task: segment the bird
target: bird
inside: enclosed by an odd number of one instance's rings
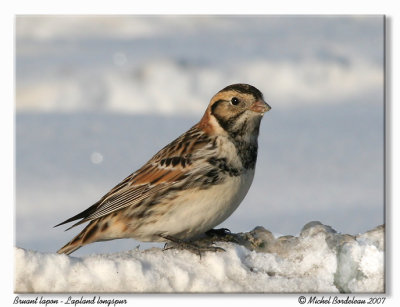
[[[90,207],[54,227],[77,221],[67,230],[84,223],[88,223],[84,229],[69,242],[58,250],[59,254],[70,254],[83,246],[94,242],[125,238],[131,238],[144,242],[187,242],[195,239],[223,222],[235,211],[246,195],[253,181],[257,157],[260,124],[264,114],[272,108],[264,100],[262,91],[249,84],[239,83],[226,86],[212,97],[201,120],[187,131],[156,153],[147,163],[124,179]]]

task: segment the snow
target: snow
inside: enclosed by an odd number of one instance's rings
[[[110,16],[86,17],[19,16],[16,20],[16,111],[70,112],[94,110],[140,114],[175,114],[194,115],[204,111],[204,104],[216,92],[228,84],[242,82],[253,84],[264,92],[267,101],[284,108],[336,104],[344,100],[361,100],[372,95],[382,95],[383,81],[383,19],[378,16],[360,18],[346,17],[327,18],[311,17],[306,18],[285,16],[278,17],[186,16],[157,17],[153,16],[122,16],[117,18]]]
[[[312,222],[305,225],[298,236],[284,236],[278,237],[262,227],[257,227],[249,232],[235,235],[239,244],[219,242],[215,245],[225,248],[225,252],[204,252],[201,257],[186,250],[173,249],[165,250],[154,247],[143,250],[139,248],[124,252],[105,254],[94,254],[82,257],[78,257],[39,252],[15,247],[15,291],[19,293],[28,292],[191,292],[290,292],[358,293],[367,292],[384,292],[384,226],[379,226],[368,232],[355,236],[342,234],[319,222]]]
[[[142,63],[126,72],[115,71],[115,69],[106,69],[100,74],[94,77],[92,73],[72,72],[55,78],[52,74],[34,82],[22,82],[18,85],[17,98],[17,111],[39,110],[57,112],[85,111],[96,108],[110,112],[127,112],[135,114],[197,114],[204,110],[204,102],[208,102],[212,95],[219,90],[214,84],[229,84],[241,81],[230,76],[241,76],[241,80],[248,80],[259,88],[265,89],[267,102],[279,101],[280,105],[287,108],[298,105],[300,101],[304,105],[315,105],[324,99],[328,105],[346,98],[359,99],[361,95],[372,95],[383,87],[383,75],[379,65],[353,59],[350,65],[326,62],[322,60],[295,62],[284,60],[251,60],[222,69],[205,65],[189,67],[173,60],[154,60]],[[204,90],[209,88],[211,93]]]

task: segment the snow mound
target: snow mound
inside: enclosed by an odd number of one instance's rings
[[[337,233],[332,227],[316,222],[311,222],[305,225],[298,236],[286,236],[276,237],[270,232],[262,227],[257,227],[248,233],[231,234],[229,238],[237,243],[219,242],[215,244],[224,248],[226,252],[206,252],[201,257],[186,250],[153,248],[146,250],[138,249],[114,254],[92,255],[80,258],[63,255],[41,253],[20,248],[15,248],[15,292],[245,292],[384,292],[384,226],[379,226],[372,230],[356,236]]]

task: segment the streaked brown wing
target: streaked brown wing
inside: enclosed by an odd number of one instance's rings
[[[145,199],[151,197],[160,192],[178,184],[193,172],[193,163],[189,157],[193,157],[195,151],[202,150],[206,150],[208,143],[206,140],[207,136],[195,126],[187,132],[164,148],[158,153],[140,169],[126,178],[105,195],[97,203],[75,216],[57,225],[58,226],[75,220],[82,219],[66,230],[81,224],[104,216],[127,207],[138,205]],[[198,165],[196,171],[199,171]]]
[[[140,204],[142,200],[149,198],[161,191],[167,189],[181,180],[186,176],[186,172],[182,172],[182,170],[165,170],[155,169],[153,172],[149,173],[146,177],[142,178],[140,183],[127,186],[127,187],[112,194],[102,202],[94,212],[85,218],[80,223],[99,218],[129,206],[134,206]]]

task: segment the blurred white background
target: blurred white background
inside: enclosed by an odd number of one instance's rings
[[[17,16],[16,24],[16,245],[27,249],[54,252],[73,237],[80,229],[67,231],[53,226],[90,206],[121,180],[137,169],[162,147],[185,131],[200,119],[212,95],[229,84],[239,82],[249,83],[259,88],[273,109],[264,116],[259,137],[259,155],[255,179],[248,195],[235,213],[221,225],[235,232],[248,231],[260,224],[276,234],[297,234],[305,223],[316,219],[342,232],[353,234],[366,231],[384,222],[384,133],[383,68],[384,20],[382,16],[319,16],[106,16]],[[134,248],[139,243],[132,240],[120,240],[93,244],[77,251],[74,256],[94,252],[111,252]]]

